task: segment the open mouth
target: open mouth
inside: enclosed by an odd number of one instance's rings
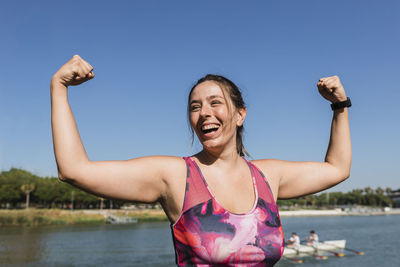
[[[215,124],[208,124],[210,125],[206,125],[201,128],[201,130],[203,134],[207,134],[215,132],[219,129],[220,126]]]

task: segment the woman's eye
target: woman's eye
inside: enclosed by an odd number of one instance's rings
[[[211,105],[217,105],[222,103],[219,101],[213,101],[212,100]]]
[[[195,111],[199,109],[201,107],[197,105],[195,106],[191,106],[190,110],[193,111]]]

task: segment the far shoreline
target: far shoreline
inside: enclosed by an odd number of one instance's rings
[[[169,222],[167,217],[162,209],[140,209],[124,210],[120,209],[116,210],[105,209],[101,210],[76,210],[50,209],[40,209],[14,210],[0,209],[0,226],[18,226],[27,227],[44,226],[57,225],[61,226],[72,225],[105,225],[109,216],[124,218],[136,218],[138,223],[145,222]],[[361,209],[358,211],[345,211],[338,209],[317,210],[313,209],[285,210],[279,211],[280,217],[314,217],[337,216],[371,216],[394,215],[400,215],[400,209]]]
[[[279,211],[280,217],[314,217],[319,216],[317,217],[330,216],[370,216],[393,215],[400,215],[400,209],[377,210],[369,209],[362,210],[358,211],[344,211],[338,208],[337,209],[319,210],[309,210],[307,209],[286,211],[286,210]]]

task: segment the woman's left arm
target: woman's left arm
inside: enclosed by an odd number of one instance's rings
[[[333,115],[329,145],[324,162],[293,162],[277,160],[262,160],[253,162],[265,170],[266,174],[272,176],[273,180],[272,190],[278,193],[277,197],[283,199],[297,197],[318,192],[333,186],[343,181],[350,176],[351,158],[352,156],[349,123],[348,118],[348,107],[334,110]],[[337,103],[347,100],[345,91],[338,76],[333,76],[319,79],[317,86],[320,93],[324,98],[333,103]]]

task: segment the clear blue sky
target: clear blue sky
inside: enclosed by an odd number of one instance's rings
[[[198,143],[191,146],[186,114],[186,100],[189,89],[203,74],[214,73],[225,75],[241,87],[248,107],[248,114],[245,124],[245,146],[254,158],[275,158],[299,161],[309,160],[323,161],[327,147],[332,113],[327,101],[319,96],[316,85],[319,78],[338,74],[353,103],[350,112],[353,153],[352,177],[330,191],[379,186],[400,188],[400,122],[399,118],[400,36],[400,3],[396,1],[173,1],[2,1],[0,11],[0,171],[8,170],[12,167],[22,168],[42,176],[57,176],[51,137],[49,84],[53,73],[74,54],[78,54],[94,66],[96,78],[80,87],[70,87],[69,98],[86,150],[92,160],[115,160],[155,154],[183,156],[197,152],[201,148]]]

